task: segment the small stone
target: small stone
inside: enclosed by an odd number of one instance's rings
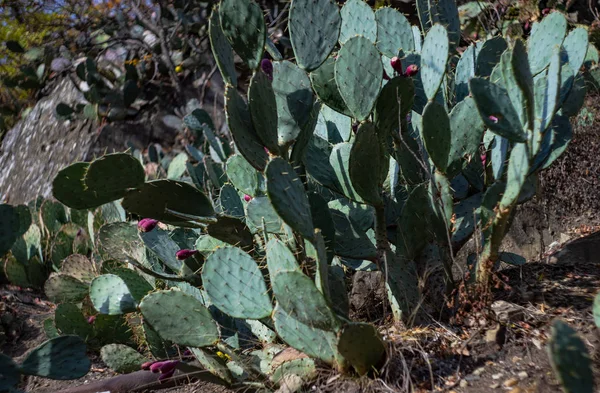
[[[512,387],[514,386],[518,383],[518,379],[514,378],[509,378],[511,379],[508,379],[503,382],[503,386],[506,387]]]
[[[522,371],[517,374],[517,375],[519,379],[523,380],[528,378],[529,377],[527,372],[523,371]]]
[[[504,375],[503,373],[492,374],[492,379],[495,380],[501,379]]]
[[[494,383],[489,386],[491,389],[495,389],[499,387],[500,385],[500,384],[496,382],[497,383]]]
[[[522,358],[518,357],[519,356],[514,356],[512,359],[512,363],[516,363],[515,364],[520,362],[521,360],[522,362]]]
[[[485,368],[483,367],[481,367],[479,368],[475,370],[474,370],[472,374],[475,375],[479,376],[480,375],[485,371]]]
[[[468,381],[464,379],[460,381],[459,386],[463,388],[467,387],[468,385]]]

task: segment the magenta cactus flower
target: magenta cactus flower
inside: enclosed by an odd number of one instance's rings
[[[96,316],[94,315],[88,317],[87,322],[89,324],[93,324],[95,322]]]
[[[396,56],[391,59],[390,64],[395,71],[400,74],[402,74],[402,65],[401,60],[397,57]]]
[[[499,119],[495,116],[491,115],[488,118],[494,123],[498,123]]]
[[[189,258],[199,252],[197,250],[183,249],[176,252],[176,259],[179,260],[184,260]]]
[[[419,68],[417,65],[413,64],[412,64],[407,67],[405,73],[404,71],[404,76],[412,77],[413,76],[417,74],[419,70]]]
[[[273,78],[273,67],[272,62],[268,59],[263,59],[261,62],[261,68],[263,72],[267,75],[270,80],[274,79]]]
[[[153,230],[158,224],[158,220],[148,218],[144,218],[138,222],[138,230],[142,232],[149,232]]]
[[[244,199],[246,202],[250,202],[252,199],[252,197],[251,196],[246,194],[245,196],[244,194]]]

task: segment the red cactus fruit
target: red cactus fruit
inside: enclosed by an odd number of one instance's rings
[[[417,65],[413,64],[412,64],[407,67],[405,72],[404,75],[405,76],[411,77],[417,74],[419,70],[419,68]]]
[[[251,196],[246,194],[245,196],[244,194],[244,199],[247,203],[248,202],[252,200],[252,197]]]
[[[194,255],[198,252],[197,250],[183,249],[176,252],[176,259],[179,260],[184,260]]]
[[[148,218],[144,218],[138,222],[138,230],[142,232],[149,232],[153,230],[158,224],[158,220]]]
[[[395,71],[400,74],[402,74],[402,65],[401,60],[397,57],[393,57],[390,62],[390,64]]]

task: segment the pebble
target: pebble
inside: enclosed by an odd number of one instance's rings
[[[527,372],[523,371],[522,371],[517,374],[517,375],[519,379],[524,380],[522,379],[527,379],[529,377]]]
[[[503,382],[503,386],[506,387],[512,387],[514,386],[518,383],[518,379],[514,378],[509,378],[511,379],[508,379]]]
[[[492,374],[492,379],[497,380],[503,377],[505,375],[502,373]]]
[[[490,389],[495,389],[499,387],[501,385],[498,383],[494,383],[488,387],[492,388]]]
[[[467,381],[464,379],[460,381],[459,386],[463,388],[467,387],[468,385],[468,381]]]
[[[478,375],[478,376],[482,374],[485,370],[485,368],[483,367],[481,367],[474,370],[472,374],[474,375]]]

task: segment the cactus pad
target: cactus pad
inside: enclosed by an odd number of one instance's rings
[[[384,146],[381,141],[378,131],[373,123],[369,122],[364,122],[359,128],[357,133],[350,153],[349,164],[349,172],[353,187],[363,200],[375,206],[380,206],[383,204],[382,193],[382,186],[386,176],[389,162],[384,151]],[[364,170],[367,166],[371,169],[368,171]]]
[[[424,91],[429,101],[434,99],[439,89],[446,71],[446,67],[448,62],[449,48],[448,34],[445,28],[439,24],[435,24],[426,35],[421,53],[421,69],[420,74]]]
[[[374,12],[377,23],[377,47],[381,53],[391,58],[399,55],[400,51],[407,52],[414,51],[414,39],[410,23],[403,14],[393,8],[383,7]]]
[[[88,293],[88,285],[73,277],[66,275],[53,273],[46,282],[44,286],[44,291],[47,297],[54,303],[67,302],[77,303],[84,299]]]
[[[279,151],[278,140],[278,123],[276,103],[274,91],[268,76],[263,71],[256,71],[252,77],[248,93],[248,104],[253,125],[259,138],[265,147],[273,154],[277,155]]]
[[[134,349],[126,345],[120,344],[108,344],[101,348],[100,353],[102,360],[109,368],[118,373],[123,373],[121,374],[129,373],[140,370],[141,365],[146,361],[146,358]]]
[[[213,55],[217,64],[223,79],[227,83],[237,87],[237,76],[234,63],[233,50],[221,28],[218,8],[214,7],[209,20],[209,36]]]
[[[479,115],[474,100],[470,97],[466,97],[454,107],[450,115],[451,140],[447,173],[449,178],[453,177],[461,171],[463,165],[464,157],[475,157],[478,153],[478,149],[481,142],[484,130],[484,124]]]
[[[178,290],[168,290],[153,292],[142,299],[139,307],[146,322],[164,339],[179,345],[198,347],[213,345],[218,341],[219,337],[218,327],[207,308],[197,299]]]
[[[90,298],[96,310],[101,314],[114,315],[122,314],[135,311],[140,297],[136,299],[128,287],[128,283],[120,277],[114,274],[106,274],[95,278],[90,285]],[[138,282],[133,282],[132,285],[143,285],[142,278],[138,276]],[[152,289],[146,282],[147,288],[146,293]]]
[[[254,260],[240,249],[235,247],[226,247],[218,249],[209,256],[203,268],[202,277],[205,289],[213,304],[227,314],[235,318],[252,319],[259,319],[269,316],[272,311],[272,306],[265,282],[259,268]]]
[[[250,69],[256,69],[260,64],[262,58],[266,35],[266,29],[261,8],[258,4],[251,0],[222,0],[220,4],[219,12],[221,28],[224,34],[237,54],[247,63]]]
[[[448,167],[450,159],[450,151],[453,140],[450,124],[450,120],[444,106],[432,100],[425,106],[422,117],[422,132],[424,145],[430,158],[441,173],[445,173]]]
[[[20,382],[20,374],[18,366],[13,361],[11,358],[3,354],[0,354],[0,388],[4,391],[8,391]]]
[[[277,238],[273,238],[268,243],[266,247],[267,266],[268,268],[270,279],[275,280],[279,271],[286,271],[299,270],[300,268],[294,255],[287,245]]]
[[[368,4],[362,0],[348,0],[341,9],[341,17],[342,19],[339,37],[339,41],[343,46],[349,39],[358,35],[362,36],[374,43],[377,41],[377,24],[374,12]]]
[[[236,189],[245,194],[254,197],[258,195],[259,191],[259,177],[261,176],[254,167],[252,167],[244,157],[240,155],[233,155],[227,160],[226,167],[227,176]]]
[[[331,108],[340,113],[350,116],[353,114],[348,109],[338,89],[335,79],[335,61],[333,57],[328,57],[320,67],[310,73],[310,79],[314,90],[321,101]]]
[[[337,347],[342,355],[355,369],[359,375],[363,375],[372,370],[381,363],[385,354],[386,350],[384,343],[376,329],[373,325],[366,323],[351,323],[343,328]]]
[[[297,231],[306,239],[312,239],[314,235],[314,228],[308,200],[301,180],[289,163],[283,159],[279,158],[274,158],[268,165],[266,170],[267,184],[267,192],[272,205],[284,222]]]
[[[346,41],[339,52],[335,65],[335,80],[341,95],[348,108],[357,120],[363,120],[368,116],[372,109],[379,94],[383,73],[383,67],[380,59],[380,55],[373,43],[366,38],[361,36],[357,36],[351,38]],[[362,4],[362,0],[355,0],[355,2],[360,1]],[[351,4],[352,0],[346,4]]]
[[[76,379],[86,375],[90,368],[91,363],[86,354],[86,345],[79,336],[66,335],[54,338],[43,343],[30,352],[20,366],[20,369],[23,374],[32,375],[58,380],[63,380]]]
[[[592,362],[587,347],[574,330],[567,324],[558,318],[552,325],[550,340],[548,346],[548,352],[552,366],[565,392],[570,393],[592,393],[594,390],[594,379],[592,371]]]
[[[264,148],[256,132],[253,127],[250,113],[248,107],[240,95],[233,86],[227,86],[225,94],[225,104],[227,123],[237,148],[247,161],[255,168],[260,171],[264,170],[268,159],[268,155],[264,150]]]
[[[535,75],[542,71],[550,62],[554,47],[561,46],[565,37],[567,28],[567,21],[561,12],[556,11],[549,14],[542,21],[533,24],[527,46],[530,59],[531,73]]]
[[[214,215],[214,211],[210,199],[203,193],[189,184],[184,182],[169,180],[157,180],[146,183],[141,187],[135,190],[129,191],[122,202],[123,207],[130,213],[138,215],[142,217],[153,218],[165,223],[182,226],[191,226],[186,220],[167,212],[166,209],[168,209],[188,215],[203,217],[209,217]]]
[[[340,12],[336,3],[329,0],[294,0],[290,8],[288,25],[291,43],[296,59],[298,65],[309,72],[319,67],[329,55],[337,43],[340,32],[341,20]]]

